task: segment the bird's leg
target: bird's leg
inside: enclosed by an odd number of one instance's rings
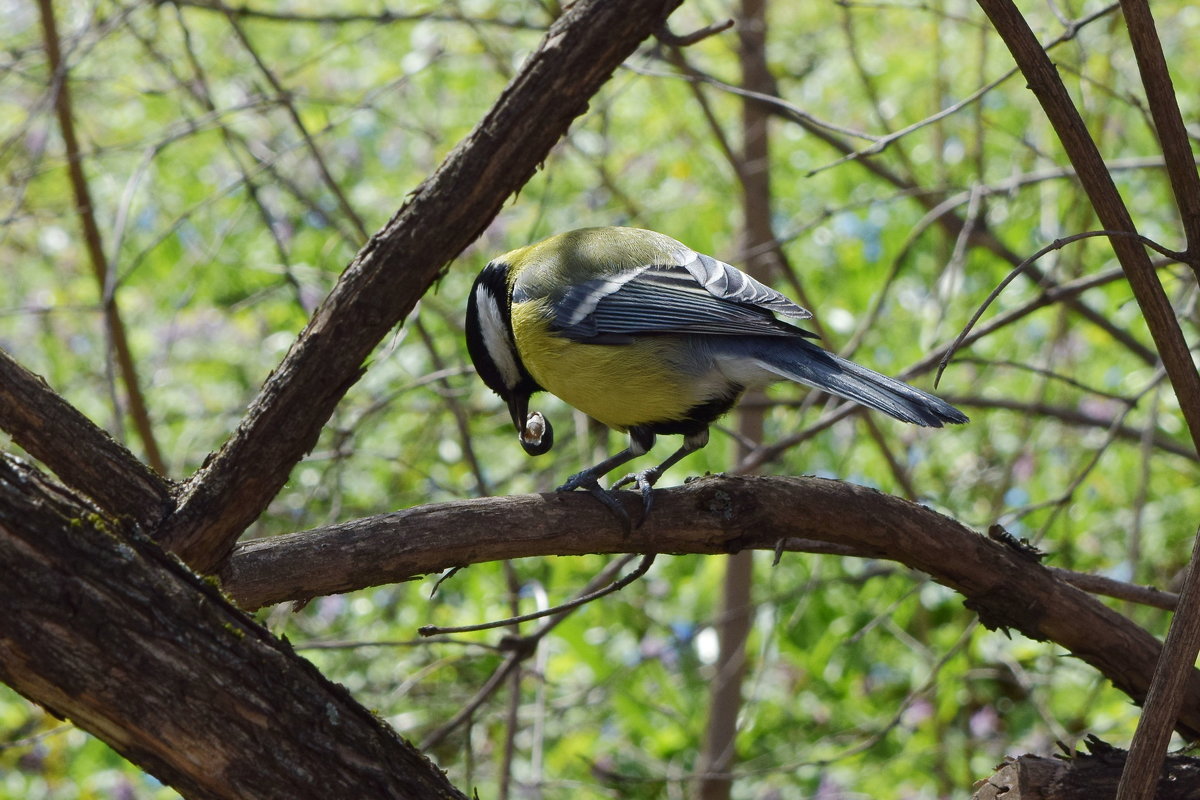
[[[599,484],[598,479],[625,463],[647,452],[653,445],[655,438],[654,434],[640,431],[630,431],[630,446],[593,466],[571,476],[555,491],[562,492],[585,489],[610,510],[617,517],[626,533],[630,533],[632,529],[631,521],[627,511],[612,493],[602,488]]]
[[[613,484],[612,488],[616,489],[633,482],[642,493],[644,510],[642,521],[646,519],[652,509],[653,501],[652,489],[654,485],[665,471],[689,454],[706,446],[709,440],[709,433],[707,427],[699,432],[685,437],[682,446],[659,465],[634,473],[629,474]]]

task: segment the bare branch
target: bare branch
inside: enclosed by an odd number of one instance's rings
[[[602,588],[584,594],[563,604],[533,612],[504,619],[469,625],[444,627],[430,625],[419,628],[418,633],[424,637],[456,633],[482,631],[527,622],[568,611],[589,603],[620,590],[629,585],[647,573],[654,561],[656,553],[649,553],[644,556],[638,567],[628,574]]]
[[[1179,599],[1178,594],[1138,585],[1102,576],[1054,567],[1050,567],[1051,571],[1060,578],[1085,591],[1135,603],[1168,610],[1175,610]]]
[[[452,732],[468,720],[483,703],[499,689],[505,677],[515,673],[521,662],[528,659],[536,650],[538,643],[581,605],[580,599],[594,596],[601,586],[613,579],[623,567],[633,559],[629,556],[611,561],[586,586],[579,597],[554,610],[551,616],[530,633],[524,636],[505,638],[503,648],[509,651],[506,658],[470,701],[448,721],[427,735],[420,745],[423,751],[436,747]]]
[[[725,31],[733,27],[735,23],[731,18],[720,22],[713,23],[688,34],[679,35],[674,34],[665,23],[655,34],[655,38],[669,46],[677,48],[693,45],[707,38]]]
[[[6,431],[17,445],[51,469],[70,487],[88,496],[102,508],[115,516],[133,519],[145,530],[152,530],[172,507],[171,485],[56,393],[38,376],[26,370],[0,349],[0,430]]]
[[[1119,231],[1135,232],[1135,227],[1096,146],[1053,65],[1020,12],[1010,0],[979,0],[980,5],[1004,40],[1059,137],[1104,228]],[[1154,676],[1150,703],[1134,737],[1129,767],[1138,777],[1123,779],[1118,795],[1124,800],[1150,796],[1174,721],[1179,686],[1194,674],[1192,669],[1200,639],[1200,535],[1198,531],[1178,614],[1173,619],[1163,663]],[[1200,375],[1170,303],[1145,250],[1136,241],[1121,237],[1110,240],[1152,335],[1195,446],[1200,450]],[[1147,19],[1143,16],[1134,35],[1140,40],[1139,67],[1153,70],[1153,60],[1148,53]],[[1175,127],[1167,110],[1156,112],[1156,121]],[[1176,142],[1172,139],[1172,156],[1167,162],[1181,166]],[[1172,175],[1173,189],[1189,191]],[[1185,186],[1195,186],[1195,174]]]
[[[1001,409],[1019,412],[1027,417],[1049,418],[1071,425],[1112,431],[1116,438],[1131,442],[1147,442],[1150,446],[1193,462],[1200,462],[1200,455],[1184,443],[1176,441],[1150,427],[1141,428],[1120,424],[1115,425],[1112,417],[1094,415],[1078,409],[1066,406],[1034,401],[1022,401],[1003,398],[962,395],[945,395],[947,402],[968,408],[991,409]]]
[[[1151,240],[1136,233],[1125,231],[1087,231],[1060,238],[1041,248],[1013,268],[1009,273],[984,300],[939,361],[933,384],[937,386],[943,372],[964,340],[989,306],[1017,276],[1046,254],[1063,248],[1068,244],[1085,239],[1103,236],[1111,238],[1118,237],[1130,237],[1172,259],[1182,261],[1186,258],[1185,254],[1177,253],[1167,250]]]
[[[702,82],[726,91],[760,100],[775,114],[796,124],[844,156],[851,156],[838,161],[853,160],[869,172],[910,195],[928,211],[925,219],[916,227],[922,229],[927,222],[935,222],[950,236],[957,240],[970,226],[966,244],[985,248],[1015,266],[1023,260],[986,227],[968,225],[968,221],[952,210],[970,197],[969,191],[946,198],[943,192],[920,187],[890,169],[878,159],[855,157],[855,148],[835,134],[840,133],[859,138],[874,139],[871,135],[845,129],[815,118],[798,108],[770,95],[754,96],[720,81],[675,58],[671,61],[685,72],[684,77],[693,83]],[[1157,364],[1157,355],[1129,332],[1079,299],[1067,295],[1065,302],[1070,309],[1101,329],[1147,364]],[[1080,28],[1116,10],[1118,6],[1114,3],[1073,23],[1067,33],[1050,43],[1047,47],[1069,40]],[[1031,265],[1023,272],[1030,280],[1048,289],[1054,289],[1055,282],[1035,266]],[[1003,181],[990,189],[1003,193],[1013,189],[1011,181]],[[1067,171],[1063,177],[1074,175],[1073,171]]]
[[[211,0],[169,0],[170,5],[189,7],[232,15],[239,18],[265,20],[276,22],[319,25],[336,24],[368,23],[379,25],[424,21],[461,22],[521,30],[542,31],[546,26],[518,19],[509,20],[497,18],[468,16],[454,13],[454,6],[446,3],[446,10],[439,12],[430,11],[409,13],[400,13],[387,10],[375,13],[337,13],[311,14],[254,8],[247,5],[233,5]],[[160,4],[165,4],[168,0],[154,0]]]
[[[1161,644],[1133,622],[1057,577],[1025,554],[988,539],[927,508],[859,486],[816,478],[703,478],[682,487],[656,492],[656,509],[635,537],[627,538],[606,509],[584,493],[487,498],[425,506],[241,545],[221,575],[226,589],[246,609],[397,581],[473,563],[519,557],[600,553],[727,553],[746,549],[787,550],[798,540],[821,542],[869,557],[890,559],[922,571],[961,594],[986,625],[1014,629],[1034,639],[1054,641],[1099,670],[1136,701],[1144,699]],[[1200,732],[1200,672],[1190,676],[1178,730]],[[621,492],[631,509],[641,498],[635,492]]]
[[[1104,228],[1108,230],[1136,233],[1134,223],[1088,130],[1048,55],[1015,5],[1009,0],[979,0],[980,5],[1002,37],[1055,130]],[[1175,314],[1146,251],[1139,241],[1125,237],[1113,237],[1111,241],[1153,338],[1195,445],[1200,448],[1200,378]]]
[[[991,322],[973,331],[964,342],[964,346],[979,340],[1040,309],[1058,302],[1064,302],[1088,289],[1107,284],[1123,277],[1123,272],[1118,268],[1094,276],[1090,276],[1044,290],[1041,294],[1021,306],[1000,315]],[[745,472],[777,458],[789,449],[809,439],[839,421],[853,414],[863,412],[861,407],[851,403],[843,403],[823,415],[814,423],[802,430],[759,448],[741,461],[736,468],[738,472]],[[948,345],[944,345],[934,349],[924,357],[901,372],[898,377],[905,380],[928,371],[935,366]]]
[[[1123,0],[1121,5],[1146,94],[1146,98],[1167,166],[1167,171],[1180,213],[1187,242],[1188,262],[1200,280],[1200,179],[1176,95],[1149,5],[1145,0]]]
[[[1200,607],[1200,529],[1194,537],[1194,547],[1180,596],[1177,611],[1173,618],[1146,697],[1144,711],[1139,719],[1117,793],[1117,800],[1139,800],[1156,797],[1155,789],[1170,740],[1173,727],[1184,701],[1183,688],[1194,672],[1194,665],[1200,649],[1200,616],[1196,612]]]

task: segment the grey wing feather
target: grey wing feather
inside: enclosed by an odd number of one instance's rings
[[[694,259],[682,265],[700,285],[717,298],[759,307],[790,317],[800,319],[810,318],[812,314],[783,295],[759,282],[747,274],[730,265],[697,252]]]
[[[579,283],[566,292],[556,305],[555,328],[567,336],[577,340],[597,342],[619,342],[634,334],[683,333],[732,335],[814,336],[808,332],[774,319],[773,312],[797,318],[812,316],[782,295],[732,267],[709,257],[687,251],[688,257],[673,265],[652,265]]]

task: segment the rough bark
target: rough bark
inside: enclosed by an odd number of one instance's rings
[[[0,428],[9,434],[14,442],[57,474],[64,483],[85,494],[110,514],[134,520],[146,530],[152,530],[172,506],[171,485],[57,394],[38,376],[24,369],[0,349]]]
[[[158,534],[164,545],[201,572],[210,571],[225,559],[240,533],[266,508],[303,454],[310,450],[338,401],[360,376],[365,359],[387,332],[408,314],[451,259],[479,235],[509,196],[523,185],[601,85],[640,42],[660,26],[681,0],[577,0],[559,18],[487,115],[397,213],[359,252],[275,372],[269,377],[236,432],[186,485],[177,511]]]
[[[1008,760],[991,776],[977,785],[971,800],[1110,800],[1116,796],[1118,782],[1127,759],[1127,752],[1091,738],[1088,743],[1090,753],[1075,752],[1069,757],[1051,758],[1029,754]],[[1200,785],[1200,759],[1172,753],[1167,758],[1157,781],[1153,796],[1158,800],[1193,800]]]
[[[463,797],[425,757],[288,647],[227,602],[215,587],[199,578],[144,537],[132,536],[117,523],[14,459],[0,456],[0,608],[0,681],[109,743],[118,752],[191,798],[293,798],[382,797],[425,799]]]
[[[139,532],[149,532],[198,570],[209,570],[223,560],[244,528],[262,512],[307,450],[377,343],[415,304],[448,262],[480,233],[507,198],[524,184],[596,90],[639,42],[660,26],[679,1],[576,0],[556,23],[487,116],[356,257],[276,371],[269,377],[235,434],[177,494],[30,373],[0,358],[0,423],[24,447],[98,504],[94,506],[0,454],[0,632],[0,680],[104,740],[137,764],[191,797],[462,797],[426,759],[347,695]]]

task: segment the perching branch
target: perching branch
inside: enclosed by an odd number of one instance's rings
[[[474,563],[520,557],[601,553],[728,553],[747,549],[802,550],[813,542],[865,557],[889,559],[928,573],[934,580],[958,592],[987,626],[1009,628],[1037,640],[1053,641],[1096,668],[1138,703],[1144,698],[1162,644],[1125,617],[1060,578],[1025,553],[979,535],[955,521],[919,505],[852,484],[813,478],[703,478],[683,487],[657,491],[655,510],[635,537],[627,538],[606,509],[585,494],[558,494],[476,499],[421,507],[240,545],[221,575],[225,589],[246,609],[408,579]],[[1177,729],[1190,735],[1200,731],[1200,673],[1191,673]],[[640,498],[633,492],[622,492],[631,509]]]

